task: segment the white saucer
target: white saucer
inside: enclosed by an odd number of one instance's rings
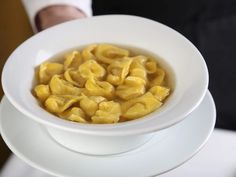
[[[197,109],[183,121],[170,129],[167,136],[160,141],[155,135],[149,142],[137,149],[124,154],[109,156],[91,156],[78,153],[69,150],[59,145],[51,139],[44,129],[37,123],[26,117],[19,112],[10,104],[8,100],[4,97],[1,104],[0,117],[0,126],[1,134],[6,143],[13,152],[19,157],[34,167],[53,175],[67,177],[92,177],[96,176],[107,177],[147,177],[161,174],[181,165],[189,159],[201,149],[208,139],[214,127],[216,115],[214,102],[209,92],[208,92],[203,101]]]

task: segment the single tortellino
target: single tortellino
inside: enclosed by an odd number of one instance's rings
[[[80,53],[78,52],[80,51],[74,51],[70,53],[65,56],[64,66],[65,70],[69,69],[70,68],[74,69],[78,69],[79,66],[82,62],[82,58]]]
[[[106,74],[106,70],[99,64],[94,60],[89,60],[87,61],[86,61],[82,64],[79,66],[79,70],[80,74],[82,77],[87,79],[94,78],[99,79],[101,78]]]
[[[114,93],[115,89],[113,85],[108,82],[104,81],[98,81],[93,79],[89,79],[89,81],[88,79],[85,85],[86,90],[87,89],[89,95],[94,96],[102,96],[108,99],[112,99],[114,97]]]
[[[98,103],[91,99],[86,96],[84,96],[80,102],[80,106],[85,112],[88,116],[93,116],[97,110],[98,108]]]
[[[88,123],[87,119],[86,121],[86,116],[84,112],[81,108],[77,107],[72,107],[72,108],[65,111],[61,113],[59,113],[59,116],[62,118],[67,119],[71,121],[82,123]]]
[[[67,69],[69,70],[65,71],[64,76],[65,80],[66,80],[76,86],[81,87],[79,88],[84,87],[85,83],[88,80],[86,79],[85,78],[81,76],[80,72],[77,70],[73,70]]]
[[[155,85],[162,86],[164,84],[165,76],[165,71],[162,69],[158,67],[156,70],[156,72],[150,75],[150,77],[149,81],[150,87],[157,86]]]
[[[132,63],[132,59],[128,57],[112,62],[107,68],[108,72],[109,73],[107,77],[107,81],[114,85],[118,85],[122,84],[125,78],[128,74],[129,72],[130,64]]]
[[[99,104],[99,108],[96,112],[94,116],[91,117],[92,121],[92,123],[100,124],[107,123],[117,123],[119,121],[121,113],[121,108],[119,103],[112,101],[104,101]]]
[[[147,73],[150,74],[155,73],[157,69],[157,63],[154,59],[150,59],[150,57],[145,63],[145,68]]]
[[[145,93],[145,85],[146,81],[141,78],[132,76],[128,76],[125,80],[123,85],[119,85],[116,89],[115,94],[119,97],[125,100],[127,100],[135,98]]]
[[[97,47],[97,44],[93,44],[91,45],[90,45],[86,47],[84,47],[86,48],[82,50],[82,57],[84,61],[91,60],[96,60],[96,58],[95,54],[94,54]]]
[[[98,104],[103,101],[107,101],[107,99],[101,96],[90,96],[88,97],[84,95],[85,96],[81,99],[80,103],[80,107],[84,110],[87,115],[91,117],[92,116],[93,116],[98,109]]]
[[[81,96],[67,95],[51,95],[46,99],[45,103],[45,106],[48,111],[54,113],[61,113],[67,109],[74,104],[80,101],[82,97]]]
[[[144,65],[147,60],[148,59],[144,56],[136,56],[138,57],[133,57],[133,60],[130,67],[130,76],[132,76],[139,77],[145,80],[146,82],[147,78],[147,73]]]
[[[152,87],[149,91],[150,92],[160,101],[163,101],[170,93],[170,89],[166,87],[160,86],[156,86]]]
[[[45,62],[41,64],[39,68],[39,72],[38,74],[39,78],[39,82],[42,84],[48,84],[48,83],[52,77],[53,76],[57,74],[62,74],[64,70],[64,68],[63,64],[57,63]]]
[[[39,84],[41,85],[37,85],[34,89],[34,91],[38,99],[42,102],[44,102],[50,95],[51,94],[49,86],[47,85]]]
[[[118,47],[112,46],[114,45],[105,44],[101,44],[97,46],[95,53],[95,55],[98,61],[108,64],[111,64],[114,60],[122,58],[129,56],[129,51]]]
[[[148,114],[152,112],[156,109],[160,107],[163,104],[153,96],[152,93],[148,92],[143,95],[134,99],[132,99],[121,104],[122,113],[122,117],[123,117],[129,120],[136,119],[143,116]]]
[[[67,81],[62,79],[62,76],[56,75],[54,75],[51,80],[49,84],[52,94],[57,95],[80,95],[81,93],[81,89],[77,87],[75,87],[70,83]]]

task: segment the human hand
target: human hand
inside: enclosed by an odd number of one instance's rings
[[[35,20],[38,31],[40,31],[50,27],[67,21],[76,19],[81,18],[85,18],[86,16],[83,12],[76,8],[72,6],[64,5],[54,5],[45,8],[40,11],[39,12],[37,15]]]

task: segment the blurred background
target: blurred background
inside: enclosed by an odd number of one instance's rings
[[[0,71],[2,71],[3,66],[8,57],[15,48],[32,35],[33,35],[33,33],[26,14],[20,0],[1,0],[0,3]],[[0,135],[0,171],[2,166],[8,157],[10,153],[10,151],[5,144]],[[0,87],[0,95],[2,99],[3,94],[2,87]]]
[[[175,29],[189,39],[200,51],[205,59],[209,69],[210,77],[209,89],[215,100],[217,108],[217,118],[216,127],[224,129],[236,130],[236,110],[235,106],[236,96],[236,13],[236,0],[180,0],[176,1],[170,0],[150,0],[146,1],[142,0],[121,0],[117,1],[105,0],[93,0],[93,11],[94,15],[109,14],[128,14],[141,16],[155,20],[165,24]],[[1,0],[0,7],[0,72],[8,57],[14,49],[26,39],[33,35],[33,33],[26,14],[20,0]],[[0,137],[0,169],[9,156],[10,151]],[[0,95],[3,96],[2,88],[1,87]]]

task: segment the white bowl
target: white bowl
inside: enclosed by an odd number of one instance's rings
[[[65,23],[51,28],[37,34],[26,41],[17,48],[8,59],[4,67],[2,75],[2,83],[5,94],[12,104],[20,111],[29,117],[45,126],[52,137],[61,144],[69,148],[80,152],[98,155],[120,153],[134,148],[146,142],[152,135],[152,133],[165,129],[181,121],[199,105],[203,98],[207,90],[208,84],[208,71],[204,59],[191,42],[174,30],[164,25],[154,21],[140,17],[123,15],[108,15],[94,17],[82,20],[77,20]],[[96,125],[76,123],[60,119],[41,108],[32,93],[32,88],[34,77],[35,67],[54,55],[66,50],[87,45],[93,43],[108,43],[128,46],[141,49],[149,52],[162,58],[159,62],[167,67],[174,83],[174,87],[171,95],[161,109],[157,110],[143,118],[123,123],[106,125]]]

